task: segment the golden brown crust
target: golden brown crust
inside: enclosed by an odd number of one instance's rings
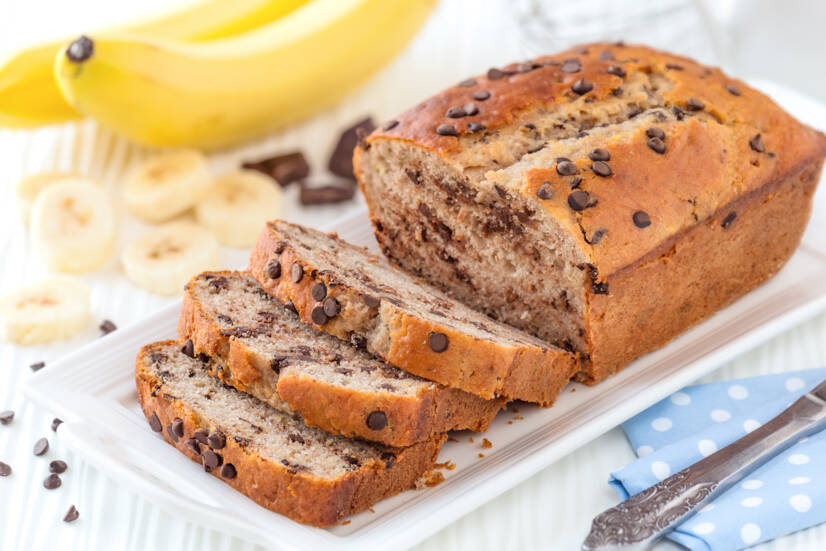
[[[290,300],[305,323],[343,339],[349,339],[352,333],[365,335],[382,325],[386,326],[386,347],[367,349],[392,365],[419,376],[490,399],[497,397],[535,402],[548,407],[578,368],[577,357],[564,351],[527,344],[506,345],[479,339],[448,326],[410,314],[386,300],[366,313],[359,292],[332,275],[320,273],[272,224],[267,224],[250,258],[250,273],[268,293],[284,303]],[[335,297],[341,305],[341,312],[322,326],[313,322],[311,312],[317,303],[311,294],[312,285],[319,281],[325,282],[329,296]],[[434,352],[428,344],[429,335],[434,332],[446,335],[450,344],[444,352]],[[267,267],[274,260],[280,260],[282,276],[271,280],[266,273]],[[297,284],[288,276],[293,263],[303,266],[304,275]]]
[[[447,435],[439,435],[431,439],[406,448],[393,449],[395,459],[389,468],[383,461],[374,461],[335,480],[330,480],[302,472],[291,473],[285,466],[263,458],[257,454],[240,446],[231,438],[227,438],[226,445],[221,451],[223,462],[233,464],[238,475],[230,479],[221,476],[218,469],[213,469],[210,474],[220,479],[262,506],[299,522],[321,527],[333,525],[346,516],[368,508],[383,499],[412,487],[417,479],[433,466]],[[177,399],[166,397],[162,391],[163,383],[143,367],[143,357],[150,345],[141,350],[136,362],[136,384],[140,403],[146,418],[157,415],[163,428],[176,419],[183,420],[184,436],[174,443],[165,430],[160,433],[166,441],[192,460],[200,463],[201,459],[186,443],[197,429],[214,429],[195,411]]]
[[[433,385],[416,395],[367,392],[331,384],[308,375],[284,369],[280,375],[273,373],[268,361],[235,337],[223,335],[220,327],[203,308],[193,291],[194,286],[189,284],[185,293],[178,324],[178,333],[181,340],[191,339],[196,353],[202,353],[222,359],[226,367],[214,374],[225,383],[266,401],[275,407],[278,397],[294,412],[299,414],[307,425],[319,428],[329,433],[352,437],[358,437],[392,446],[407,446],[423,441],[450,430],[464,430],[485,431],[505,404],[503,399],[486,400],[465,391]],[[379,410],[386,415],[387,425],[377,430],[370,428],[366,422],[367,415]],[[234,272],[215,272],[216,276],[233,277]],[[277,396],[272,401],[268,397],[274,389]]]

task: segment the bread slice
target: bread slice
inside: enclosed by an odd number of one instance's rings
[[[473,310],[420,280],[396,268],[380,257],[330,235],[281,221],[267,223],[251,256],[250,272],[267,292],[296,309],[304,322],[338,337],[355,343],[391,364],[422,377],[487,398],[501,397],[550,405],[577,369],[577,358],[571,353],[552,346]]]
[[[247,272],[204,272],[187,283],[178,328],[181,341],[191,340],[193,354],[203,353],[223,359],[222,369],[215,373],[222,381],[267,403],[281,411],[299,414],[307,424],[335,434],[358,437],[394,446],[407,446],[456,428],[485,431],[506,401],[499,399],[487,400],[463,391],[442,386],[409,374],[385,363],[343,341],[309,327],[292,312],[268,295]]]
[[[252,397],[223,384],[208,374],[208,370],[220,370],[219,361],[206,356],[190,357],[183,352],[180,342],[165,341],[143,346],[136,360],[136,382],[140,403],[152,429],[160,433],[164,439],[190,458],[204,465],[205,470],[268,509],[300,522],[317,526],[327,526],[337,523],[345,516],[366,509],[382,499],[412,487],[418,478],[431,468],[446,437],[441,435],[406,448],[393,448],[340,437],[312,428]]]

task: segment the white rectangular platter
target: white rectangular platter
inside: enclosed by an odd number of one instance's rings
[[[23,389],[27,396],[66,420],[57,436],[87,461],[170,512],[277,549],[338,549],[343,550],[404,549],[418,542],[657,401],[758,344],[826,309],[826,205],[821,191],[804,243],[786,266],[773,280],[657,351],[642,358],[617,375],[593,388],[572,384],[550,410],[521,405],[518,412],[502,411],[487,434],[459,433],[446,444],[438,460],[455,462],[455,470],[444,470],[445,481],[434,487],[404,493],[378,504],[370,511],[351,517],[348,523],[324,530],[307,527],[265,510],[202,470],[150,431],[138,405],[133,380],[134,357],[142,344],[174,337],[179,305],[174,304],[132,326],[117,331],[52,364],[31,378]],[[365,212],[328,227],[350,241],[376,247]],[[494,444],[491,449],[481,448],[482,436]],[[825,121],[824,109],[814,106]]]

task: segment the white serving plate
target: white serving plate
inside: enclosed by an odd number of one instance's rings
[[[46,367],[23,385],[24,394],[66,420],[57,436],[87,461],[170,512],[211,527],[264,544],[273,549],[337,549],[341,550],[404,549],[418,542],[642,410],[749,349],[826,309],[826,198],[821,189],[810,226],[799,250],[774,279],[661,349],[642,358],[617,375],[593,388],[572,383],[550,410],[520,404],[518,415],[510,410],[500,414],[484,437],[494,444],[490,450],[481,448],[482,435],[461,431],[442,450],[439,461],[453,461],[455,470],[442,470],[446,480],[435,487],[404,493],[377,504],[373,511],[351,517],[348,524],[326,529],[309,528],[268,511],[206,473],[150,431],[138,405],[133,380],[133,361],[142,344],[174,337],[179,303],[170,306],[136,324],[117,331]],[[376,248],[365,212],[357,214],[330,227],[349,240]],[[824,108],[796,96],[797,108],[812,108],[826,122]],[[776,97],[788,92],[771,90]]]

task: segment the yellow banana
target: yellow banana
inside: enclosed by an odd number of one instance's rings
[[[436,0],[314,0],[277,21],[235,37],[195,44],[130,37],[94,37],[85,44],[81,39],[63,48],[55,60],[55,76],[65,97],[81,113],[95,117],[101,123],[138,142],[161,146],[193,146],[208,150],[234,145],[301,119],[333,104],[393,57],[407,43],[432,9]]]
[[[78,113],[66,102],[54,81],[54,60],[56,54],[68,40],[58,40],[26,49],[0,62],[0,126],[17,127],[29,127],[62,122],[78,118]],[[272,21],[296,9],[309,0],[204,0],[181,11],[151,19],[144,22],[105,32],[117,32],[192,41],[210,40],[239,34]]]

